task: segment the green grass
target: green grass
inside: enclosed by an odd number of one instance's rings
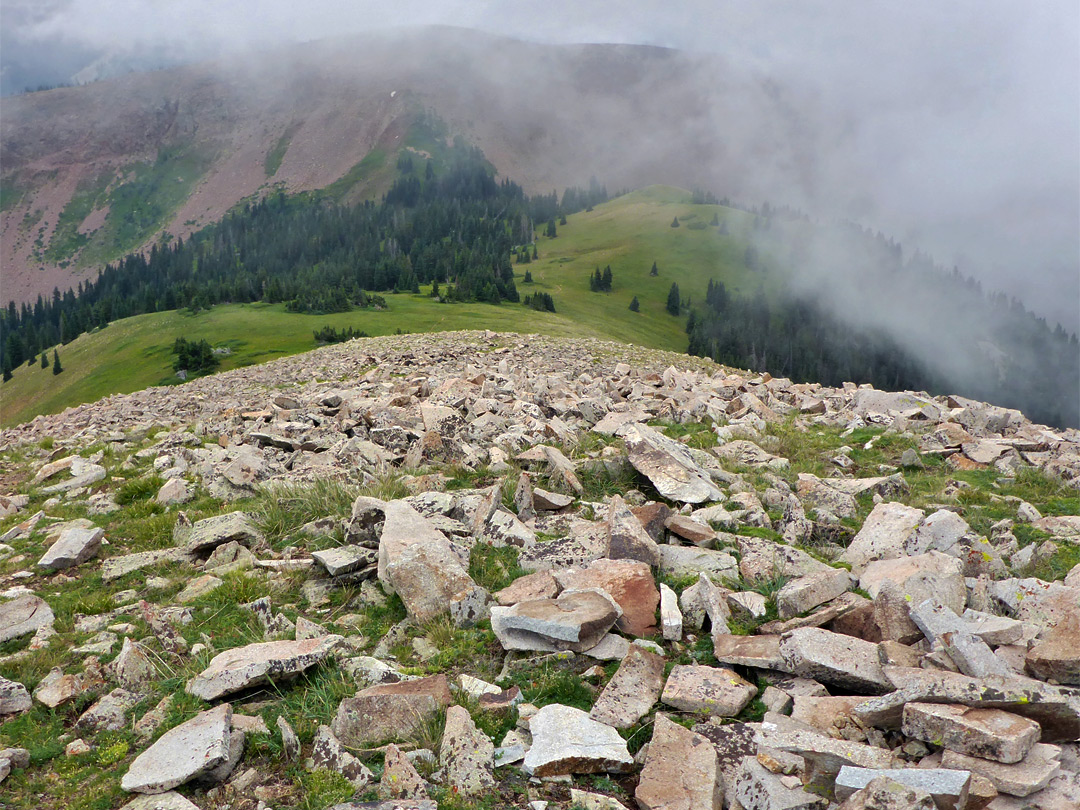
[[[286,130],[268,153],[264,161],[264,171],[267,179],[271,179],[277,174],[293,137],[298,127],[294,124]]]

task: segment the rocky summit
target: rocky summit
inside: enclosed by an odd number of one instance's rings
[[[1080,434],[1033,424],[1018,412],[957,397],[802,384],[620,344],[485,332],[361,339],[270,363],[80,406],[0,432],[0,804],[17,808],[235,810],[578,809],[645,810],[1071,809],[1080,806]]]

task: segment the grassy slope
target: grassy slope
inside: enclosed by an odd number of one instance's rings
[[[692,205],[686,192],[668,187],[650,187],[568,218],[555,239],[539,238],[540,261],[515,267],[521,295],[538,290],[552,293],[558,313],[539,313],[518,305],[438,304],[423,296],[391,295],[387,312],[359,311],[329,315],[286,314],[283,305],[230,305],[193,315],[180,312],[156,313],[118,321],[103,330],[83,336],[60,350],[64,372],[58,377],[36,365],[16,369],[12,380],[0,387],[0,424],[10,425],[114,393],[124,393],[176,381],[171,371],[173,341],[180,336],[230,347],[234,353],[222,359],[222,371],[313,349],[312,330],[325,325],[354,327],[373,335],[477,328],[557,335],[604,337],[649,347],[681,351],[686,349],[685,317],[672,317],[664,310],[671,281],[679,282],[681,293],[702,301],[709,277],[723,279],[730,289],[753,289],[758,279],[741,264],[745,243],[740,235],[749,225],[750,215],[718,206]],[[611,264],[615,283],[612,293],[590,293],[587,282],[595,266]],[[728,222],[731,236],[721,236],[711,227],[695,231],[686,226],[696,220],[710,223],[715,211]],[[633,314],[628,307],[633,296],[637,294],[642,311]],[[654,259],[661,270],[658,278],[647,275]],[[534,284],[522,283],[525,268],[532,270]],[[684,226],[669,227],[676,214]]]

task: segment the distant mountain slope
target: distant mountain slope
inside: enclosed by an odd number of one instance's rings
[[[612,189],[661,182],[686,186],[715,184],[735,195],[754,171],[754,154],[779,142],[801,144],[807,160],[792,160],[793,179],[808,166],[815,146],[780,88],[735,83],[717,59],[643,46],[549,46],[524,43],[464,30],[435,28],[318,42],[232,62],[208,63],[4,99],[0,135],[2,224],[0,258],[4,268],[4,299],[29,300],[94,273],[102,263],[161,238],[183,236],[219,218],[235,204],[277,186],[296,192],[339,184],[339,192],[363,196],[382,192],[376,169],[381,151],[397,146],[420,111],[432,111],[484,152],[498,170],[533,192],[564,188],[596,175]],[[721,132],[713,124],[726,116],[758,122],[755,131]]]

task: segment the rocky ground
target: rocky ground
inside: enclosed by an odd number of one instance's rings
[[[0,776],[4,808],[232,808],[593,808],[793,810],[797,808],[1072,809],[1080,803],[1080,433],[1033,425],[1016,412],[958,398],[797,384],[616,344],[475,332],[360,340],[257,367],[89,404],[0,433]]]

